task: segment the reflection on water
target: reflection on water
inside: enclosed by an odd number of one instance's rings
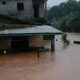
[[[54,53],[48,52],[40,52],[40,57],[38,60],[38,53],[36,52],[32,52],[11,54],[3,55],[1,53],[0,58],[0,80],[12,80],[10,79],[15,80],[80,80],[80,63],[79,65],[80,61],[80,45],[74,44],[73,41],[76,40],[80,40],[80,35],[78,34],[68,34],[68,37],[70,41],[70,45],[66,46],[63,47],[63,44],[61,42],[61,36],[56,36],[57,41],[56,39],[55,41],[56,45],[55,44],[56,50]],[[46,47],[50,48],[50,41],[47,41],[45,45]]]
[[[63,44],[62,48],[65,49],[70,45]]]

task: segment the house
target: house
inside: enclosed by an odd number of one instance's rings
[[[45,19],[46,15],[45,17],[46,11],[46,0],[0,0],[0,14],[6,16],[4,15],[9,16],[16,18],[24,20],[34,20]]]
[[[8,51],[9,51],[16,49],[17,49],[21,50],[22,48],[26,50],[27,50],[33,47],[34,48],[40,48],[44,46],[43,43],[44,37],[42,36],[50,36],[51,44],[51,51],[54,51],[55,49],[55,42],[54,44],[55,39],[55,35],[61,34],[62,33],[58,30],[50,26],[46,25],[45,26],[46,20],[46,8],[47,0],[0,0],[0,50],[3,50],[5,54],[7,50]]]

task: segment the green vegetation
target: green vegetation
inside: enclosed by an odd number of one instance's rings
[[[48,23],[49,23],[56,28],[64,32],[80,32],[80,1],[78,2],[75,0],[68,0],[67,2],[61,3],[61,4],[57,6],[53,6],[48,12]]]
[[[61,37],[63,44],[69,45],[70,43],[70,42],[67,38],[67,33],[63,33],[62,35],[62,39]]]

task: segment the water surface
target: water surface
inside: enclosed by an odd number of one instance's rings
[[[56,36],[55,43],[57,44],[55,45],[56,49],[54,53],[48,52],[42,52],[40,53],[40,57],[38,60],[37,53],[38,52],[31,52],[11,54],[3,55],[1,53],[0,58],[0,80],[80,80],[80,45],[76,44],[73,44],[73,41],[76,40],[80,40],[80,35],[78,34],[68,34],[68,38],[70,41],[70,45],[68,46],[63,46],[61,42],[61,36]],[[50,41],[48,41],[44,44],[49,48],[50,48]]]

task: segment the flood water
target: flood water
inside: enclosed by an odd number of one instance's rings
[[[38,52],[31,52],[21,53],[5,54],[7,55],[1,54],[0,57],[0,80],[80,80],[80,45],[78,44],[74,44],[73,41],[76,40],[80,40],[80,35],[78,34],[69,34],[68,32],[68,38],[70,41],[70,45],[66,46],[63,46],[62,42],[61,44],[61,36],[56,36],[55,43],[56,43],[55,45],[56,49],[54,53],[48,52],[40,52],[40,57],[38,60],[37,53]],[[44,44],[49,48],[50,48],[50,42],[48,41]]]

